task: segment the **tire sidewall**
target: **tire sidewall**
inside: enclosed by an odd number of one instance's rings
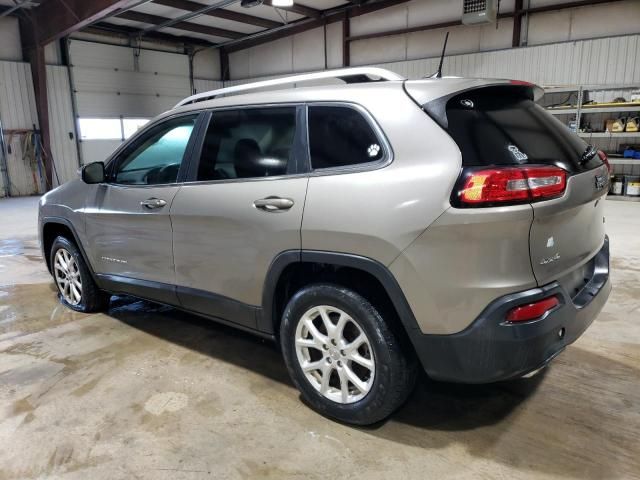
[[[92,279],[81,254],[74,243],[63,237],[57,237],[53,242],[50,255],[50,262],[56,288],[60,302],[70,309],[81,312],[87,311],[87,298],[86,287]],[[57,251],[62,248],[66,249],[74,258],[79,270],[82,284],[81,301],[77,305],[69,304],[60,291],[55,276],[55,256]]]
[[[307,401],[320,413],[351,423],[371,423],[366,420],[385,408],[392,372],[389,366],[392,362],[384,331],[384,321],[375,308],[361,296],[345,288],[327,284],[316,284],[303,288],[292,297],[285,310],[280,330],[282,347],[286,365],[294,382]],[[327,305],[336,307],[347,313],[360,327],[369,339],[375,364],[375,377],[370,391],[362,400],[348,404],[340,404],[325,397],[311,385],[302,371],[297,356],[295,345],[295,334],[298,323],[305,312],[318,305]]]

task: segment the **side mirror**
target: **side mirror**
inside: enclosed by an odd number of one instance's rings
[[[88,184],[94,184],[103,183],[105,180],[105,167],[104,162],[95,162],[86,165],[82,167],[81,172],[81,177],[84,182]]]

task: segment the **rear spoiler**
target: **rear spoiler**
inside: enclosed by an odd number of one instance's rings
[[[535,84],[519,80],[446,78],[444,79],[429,79],[413,81],[406,81],[404,84],[407,94],[419,105],[437,122],[445,129],[449,126],[446,115],[446,106],[449,99],[467,91],[493,87],[519,88],[533,101],[539,100],[544,94],[544,90]]]

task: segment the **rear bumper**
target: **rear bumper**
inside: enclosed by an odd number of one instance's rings
[[[425,371],[434,379],[466,383],[487,383],[522,376],[543,366],[579,337],[588,327],[604,306],[611,290],[609,275],[609,243],[606,237],[603,247],[592,260],[591,276],[581,290],[572,297],[557,281],[545,286],[501,297],[490,304],[470,326],[461,332],[449,335],[415,335],[412,339]],[[504,321],[507,312],[516,306],[542,299],[554,294],[558,296],[560,305],[538,320],[519,324],[509,324]]]

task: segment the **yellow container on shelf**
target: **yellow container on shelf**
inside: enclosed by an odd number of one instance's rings
[[[624,132],[625,130],[626,119],[624,118],[618,118],[611,123],[610,129],[609,131],[613,133],[617,133]]]
[[[634,176],[628,175],[625,179],[625,194],[628,196],[640,196],[640,176]]]
[[[627,119],[625,130],[627,132],[638,132],[640,129],[640,117],[635,117]]]

